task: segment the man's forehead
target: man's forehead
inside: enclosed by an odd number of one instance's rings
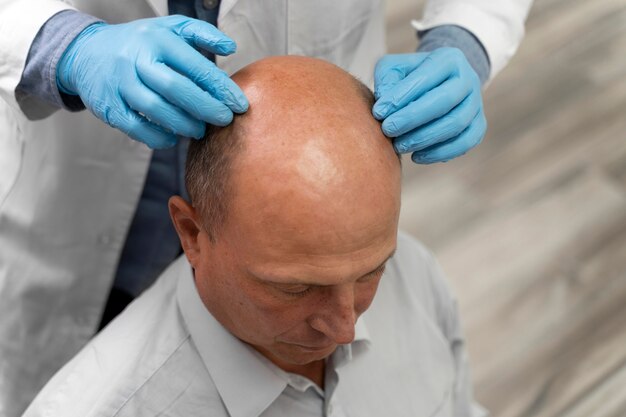
[[[267,283],[280,284],[289,284],[323,286],[330,286],[353,282],[378,272],[383,268],[388,260],[394,255],[396,247],[395,239],[382,243],[376,248],[347,256],[338,255],[321,257],[309,256],[303,256],[299,259],[279,260],[256,263],[252,262],[247,265],[247,271],[253,278]]]

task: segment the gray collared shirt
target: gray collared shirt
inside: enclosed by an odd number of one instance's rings
[[[338,348],[328,360],[324,391],[304,377],[283,371],[222,327],[205,308],[196,290],[191,268],[183,256],[171,265],[155,284],[93,340],[51,380],[24,415],[57,417],[136,417],[151,416],[178,417],[201,416],[221,417],[318,416],[443,416],[458,417],[483,415],[483,410],[473,405],[462,339],[454,302],[430,253],[414,240],[400,233],[396,254],[389,262],[373,303],[357,322],[354,342]]]

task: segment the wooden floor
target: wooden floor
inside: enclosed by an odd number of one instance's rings
[[[402,226],[434,249],[458,296],[468,339],[477,399],[496,416],[509,417],[626,417],[626,0],[537,0],[529,16],[525,40],[513,61],[489,87],[484,96],[489,129],[485,142],[462,159],[434,166],[418,167],[405,160]],[[388,1],[389,41],[391,52],[414,50],[415,40],[406,16],[420,16],[421,3],[413,0]]]

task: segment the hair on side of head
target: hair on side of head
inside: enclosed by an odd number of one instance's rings
[[[228,207],[230,203],[232,191],[229,185],[230,175],[235,155],[242,150],[243,142],[233,123],[224,128],[207,124],[205,136],[199,140],[192,140],[189,145],[185,173],[185,184],[193,206],[198,212],[204,228],[212,242],[216,241],[219,229],[226,219]]]

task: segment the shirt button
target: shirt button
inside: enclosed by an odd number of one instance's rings
[[[203,0],[203,8],[209,10],[215,9],[218,5],[219,4],[219,0]]]

